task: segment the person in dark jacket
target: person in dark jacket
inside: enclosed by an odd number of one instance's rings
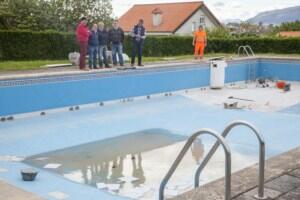
[[[87,19],[84,17],[82,17],[80,22],[76,29],[76,37],[78,42],[80,46],[80,65],[79,63],[80,70],[87,70],[85,61],[87,52],[88,45],[89,31],[87,25]]]
[[[137,54],[138,58],[138,66],[143,66],[142,63],[142,53],[144,41],[146,37],[146,31],[143,25],[144,22],[143,19],[140,19],[137,25],[135,25],[132,31],[133,43],[132,53],[131,62],[131,66],[134,66],[136,54]]]
[[[103,22],[99,22],[98,25],[98,37],[99,41],[98,54],[100,68],[102,68],[104,62],[105,67],[108,68],[110,67],[108,63],[107,54],[108,47],[107,49],[108,41],[108,32],[105,27]]]
[[[98,69],[97,66],[97,58],[99,42],[98,39],[98,28],[97,24],[93,24],[92,31],[91,29],[88,42],[89,48],[89,67],[90,69],[95,68],[93,69]]]
[[[124,35],[124,31],[118,26],[118,22],[116,19],[113,23],[113,27],[109,30],[109,40],[111,44],[112,52],[112,58],[114,66],[118,65],[117,64],[117,56],[115,55],[118,55],[118,58],[120,66],[124,66],[123,55],[123,49]]]

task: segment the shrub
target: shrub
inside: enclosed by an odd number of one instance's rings
[[[19,31],[0,31],[0,60],[14,60],[59,59],[66,59],[69,53],[80,50],[73,34],[55,32],[41,32]],[[239,46],[242,45],[250,45],[255,53],[280,53],[284,54],[295,53],[300,53],[300,38],[283,38],[269,37],[265,38],[251,37],[245,38],[209,38],[206,52],[215,53],[236,53]],[[192,37],[166,36],[148,36],[145,42],[144,49],[144,56],[173,56],[193,53],[192,41]],[[125,40],[124,47],[125,52],[129,55],[131,54],[132,44],[131,38],[127,36]]]
[[[0,31],[0,60],[17,60],[56,59],[65,59],[68,57],[68,53],[77,50],[78,48],[74,35],[70,34],[54,32],[41,32],[19,31]]]

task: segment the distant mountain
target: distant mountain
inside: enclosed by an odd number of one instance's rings
[[[272,24],[276,25],[280,24],[284,22],[292,22],[298,20],[300,21],[300,6],[294,6],[296,7],[291,7],[283,9],[268,11],[260,13],[254,17],[247,20],[248,22],[257,24],[260,22],[261,22],[266,25],[268,24]]]

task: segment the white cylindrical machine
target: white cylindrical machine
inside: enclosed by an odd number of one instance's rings
[[[212,60],[210,64],[210,87],[213,89],[219,89],[224,87],[225,81],[225,67],[227,67],[227,64],[225,60]]]

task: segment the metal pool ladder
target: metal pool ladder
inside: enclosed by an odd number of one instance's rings
[[[164,200],[164,190],[165,186],[172,175],[176,169],[181,160],[189,148],[196,137],[202,134],[207,133],[217,138],[216,142],[210,150],[198,168],[195,175],[195,182],[194,184],[195,188],[199,187],[200,174],[216,151],[221,144],[225,152],[225,200],[231,200],[231,155],[230,150],[224,139],[230,132],[234,127],[241,126],[245,126],[249,128],[253,131],[257,138],[259,142],[259,163],[258,186],[258,194],[254,196],[256,199],[263,200],[267,199],[267,196],[264,195],[264,179],[265,157],[265,143],[263,138],[261,135],[253,125],[245,121],[237,120],[239,121],[234,121],[228,125],[222,133],[222,135],[216,135],[217,133],[209,129],[203,129],[193,134],[188,140],[185,145],[161,183],[159,193],[159,200]]]
[[[246,45],[241,45],[243,46],[239,46],[238,51],[238,56],[240,56],[242,51],[243,52],[248,56],[246,57],[255,57],[255,55],[251,47],[252,46]],[[252,65],[251,62],[248,62],[249,67],[248,68],[248,81],[252,81],[255,80],[256,76],[256,69],[255,65]]]
[[[217,139],[219,145],[220,144],[221,144],[224,150],[225,154],[225,198],[226,200],[230,200],[231,198],[231,154],[229,146],[228,146],[223,137],[213,130],[209,129],[202,129],[190,136],[179,154],[169,170],[162,181],[160,185],[159,192],[159,200],[164,200],[164,190],[166,185],[184,156],[196,138],[201,135],[206,134],[211,135]]]
[[[241,45],[243,46],[239,46],[238,51],[238,56],[240,56],[241,52],[242,49],[245,54],[246,52],[247,57],[254,56],[255,56],[255,55],[251,47],[252,46],[246,45]]]

